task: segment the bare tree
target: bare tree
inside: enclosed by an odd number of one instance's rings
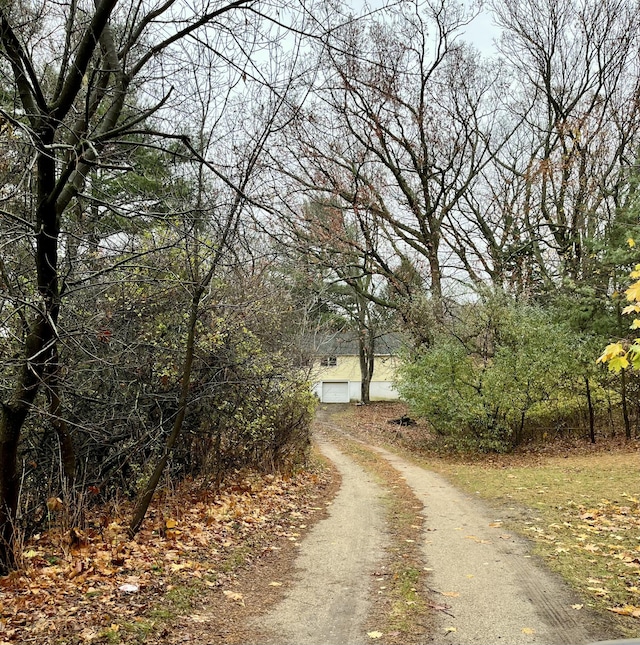
[[[523,119],[517,136],[500,161],[503,167],[489,178],[502,191],[516,185],[518,194],[509,209],[511,216],[520,214],[519,239],[514,240],[514,248],[529,248],[531,260],[538,263],[547,282],[564,278],[574,280],[589,279],[595,268],[589,246],[594,239],[601,238],[618,209],[624,205],[629,186],[629,167],[635,164],[640,117],[638,95],[638,16],[636,4],[624,0],[589,1],[585,2],[536,0],[531,2],[495,2],[491,4],[503,32],[500,49],[514,76],[512,110]]]
[[[417,265],[424,261],[432,307],[438,320],[444,316],[443,293],[444,266],[451,247],[443,246],[444,227],[455,227],[455,213],[498,147],[489,137],[496,110],[491,91],[494,81],[475,51],[460,41],[461,31],[474,15],[457,4],[438,1],[406,4],[389,9],[381,20],[366,19],[332,31],[322,54],[324,62],[322,81],[317,82],[316,101],[300,112],[297,130],[290,157],[300,163],[297,178],[306,188],[336,195],[352,206],[375,215],[393,252],[398,257],[390,261],[389,276],[402,256]],[[382,255],[378,259],[381,268],[384,263]]]

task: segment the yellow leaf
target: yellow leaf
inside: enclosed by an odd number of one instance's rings
[[[193,567],[193,563],[189,561],[185,562],[179,563],[171,563],[170,566],[170,570],[175,573],[186,569],[190,569]]]
[[[240,602],[244,607],[244,599],[242,594],[240,593],[235,592],[227,590],[224,590],[223,593],[229,600],[237,601]]]
[[[630,248],[636,247],[635,246],[635,240],[631,237],[630,236],[627,240],[627,243]]]
[[[630,616],[637,618],[640,617],[640,608],[632,605],[626,605],[621,607],[608,608],[608,610],[619,615]]]
[[[571,609],[579,610],[583,608],[585,606],[582,604],[575,604],[571,606],[573,608]]]
[[[621,370],[629,367],[629,362],[626,357],[622,356],[617,357],[613,358],[609,361],[608,367],[609,365],[609,370],[617,373]]]
[[[64,507],[64,502],[58,497],[49,497],[46,503],[47,507],[50,512],[57,512],[61,511]]]
[[[445,629],[445,633],[453,633],[457,632],[457,629],[458,628],[450,626],[452,627],[448,627]]]
[[[441,595],[448,597],[459,597],[461,593],[452,591],[450,592],[441,592]]]
[[[378,639],[382,637],[383,635],[384,634],[378,631],[372,631],[367,633],[368,637],[372,639]]]
[[[636,319],[638,318],[634,319],[630,327],[630,329],[634,330],[635,329],[639,329],[640,327],[640,319]]]
[[[635,302],[640,301],[640,279],[629,286],[629,288],[625,292],[628,301]]]
[[[526,627],[522,629],[522,633],[525,634],[535,634],[535,629],[534,629]]]
[[[278,587],[282,586],[283,583],[274,581],[269,583],[269,586]]]
[[[604,351],[602,354],[597,360],[598,363],[602,362],[603,363],[607,362],[625,353],[624,346],[620,343],[613,343],[606,346]]]
[[[165,525],[166,528],[168,529],[172,529],[176,527],[178,523],[175,519],[167,519]]]

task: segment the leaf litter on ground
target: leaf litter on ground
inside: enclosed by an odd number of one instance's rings
[[[172,495],[158,496],[138,536],[132,540],[127,537],[130,504],[122,504],[109,513],[106,508],[97,508],[89,513],[84,527],[64,531],[57,526],[34,536],[24,545],[21,556],[22,568],[0,579],[0,643],[72,643],[126,642],[125,626],[137,626],[142,630],[153,630],[156,620],[152,617],[154,606],[179,585],[200,582],[203,587],[225,589],[233,579],[233,568],[276,548],[273,541],[300,537],[305,521],[322,508],[317,505],[318,491],[327,484],[330,475],[323,471],[302,471],[291,477],[240,474],[216,495],[203,488],[202,482],[185,481]],[[227,595],[233,601],[242,602],[241,595],[231,589]]]

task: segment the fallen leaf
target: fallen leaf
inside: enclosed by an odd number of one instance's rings
[[[582,604],[575,604],[570,607],[575,610],[579,610],[583,608],[585,606]]]
[[[446,633],[453,633],[457,632],[457,628],[455,627],[449,626],[451,627],[446,627],[445,632]]]
[[[457,592],[451,591],[449,592],[441,592],[441,595],[448,597],[459,597],[461,593]]]
[[[193,565],[193,563],[188,561],[187,562],[177,563],[171,563],[169,568],[172,572],[176,573],[185,569],[191,569]]]
[[[368,637],[372,639],[378,639],[382,637],[383,635],[384,634],[378,631],[372,631],[367,633]]]
[[[47,509],[51,512],[59,512],[64,508],[64,504],[62,500],[58,497],[51,497],[46,500]]]
[[[276,587],[280,587],[284,583],[273,581],[269,583],[269,586]]]
[[[622,607],[607,608],[612,612],[620,615],[629,616],[636,618],[640,618],[640,608],[632,605],[626,605]]]
[[[532,635],[530,634],[535,634],[535,629],[534,629],[526,627],[522,629],[522,633],[525,634]]]
[[[223,593],[229,600],[240,602],[244,607],[244,599],[242,594],[240,593],[227,590],[224,590]]]
[[[85,628],[79,635],[83,642],[90,642],[97,639],[99,635],[97,631],[93,630],[94,629]]]
[[[472,535],[466,535],[465,538],[473,541],[479,544],[490,544],[491,542],[487,540],[481,539],[476,536]]]

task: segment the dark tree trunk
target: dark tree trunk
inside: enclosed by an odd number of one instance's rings
[[[370,401],[370,386],[374,368],[375,335],[369,324],[367,312],[368,303],[365,297],[358,292],[356,294],[358,309],[358,341],[359,357],[361,377],[361,402],[367,405]]]
[[[0,568],[0,575],[6,575],[11,569],[15,568],[14,540],[19,488],[19,478],[17,468],[17,452],[20,433],[26,414],[15,413],[4,405],[0,419]]]
[[[361,402],[367,405],[370,401],[370,387],[374,368],[374,364],[373,342],[366,338],[364,342],[360,341],[359,353],[361,377]]]
[[[595,445],[595,427],[594,410],[591,395],[589,378],[585,376],[586,398],[587,398],[589,417],[589,434],[591,443]]]
[[[46,149],[53,141],[54,129],[46,129],[41,134],[40,143],[41,150],[37,162],[36,259],[37,282],[40,301],[25,342],[21,370],[17,378],[12,396],[8,402],[3,402],[0,423],[0,573],[5,573],[16,565],[13,551],[16,523],[19,486],[19,472],[17,458],[21,431],[43,380],[44,374],[53,357],[57,340],[55,331],[59,309],[58,270],[58,242],[59,228],[55,204],[50,198],[55,186],[55,161]]]
[[[622,369],[620,373],[621,375],[621,393],[623,416],[625,428],[625,439],[630,441],[631,437],[631,427],[629,415],[628,410],[627,391],[627,387],[626,370]]]

